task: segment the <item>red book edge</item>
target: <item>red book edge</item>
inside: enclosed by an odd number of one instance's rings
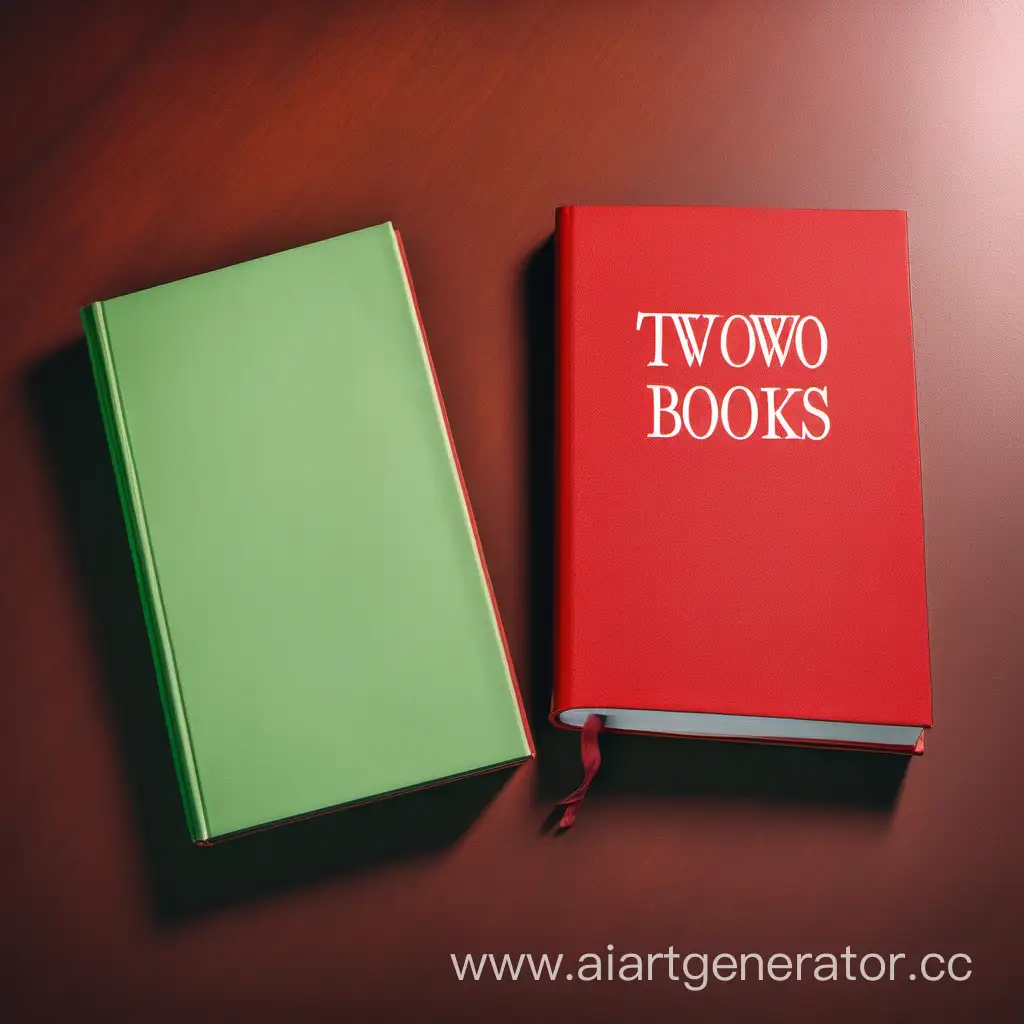
[[[570,547],[571,539],[569,503],[567,499],[570,446],[568,409],[571,396],[569,385],[571,378],[570,338],[571,320],[568,309],[569,283],[569,235],[570,207],[557,207],[556,212],[555,249],[556,306],[555,311],[555,389],[556,398],[555,421],[555,544],[554,572],[555,576],[554,675],[549,721],[560,728],[577,731],[582,728],[564,724],[556,717],[566,704],[561,695],[568,671],[565,637],[569,636],[570,620],[567,596],[567,582],[570,577]]]
[[[861,750],[870,752],[921,755],[925,748],[925,734],[931,726],[922,726],[922,733],[913,747],[851,742],[839,740],[834,741],[769,737],[744,737],[717,735],[628,730],[603,726],[600,733],[639,736],[650,736],[677,739],[794,747]],[[565,731],[580,732],[582,727],[566,724],[555,717],[566,708],[557,709],[553,708],[549,717],[552,724]]]

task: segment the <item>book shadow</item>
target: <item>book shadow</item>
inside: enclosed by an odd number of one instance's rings
[[[874,814],[886,819],[894,810],[911,756],[903,754],[604,733],[600,738],[603,764],[592,785],[586,801],[614,800],[620,795],[651,795],[697,799],[746,800]],[[577,787],[582,773],[578,733],[556,728],[548,721],[553,685],[556,566],[555,502],[557,481],[556,422],[555,247],[551,237],[526,260],[520,284],[524,331],[527,422],[526,431],[526,478],[529,546],[528,561],[530,715],[537,752],[537,800],[548,806]],[[557,807],[543,820],[542,831],[553,829],[562,811]]]
[[[156,921],[162,926],[175,926],[227,907],[391,863],[437,854],[451,846],[465,833],[512,775],[512,767],[304,819],[202,848],[190,842],[178,787],[127,536],[84,340],[79,340],[30,369],[26,383],[29,402],[54,482],[103,679],[122,760]]]

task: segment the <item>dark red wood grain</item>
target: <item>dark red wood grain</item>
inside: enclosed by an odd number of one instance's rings
[[[0,1015],[6,1020],[608,1020],[980,1020],[1021,1015],[1024,710],[1024,274],[1024,11],[1015,3],[473,3],[137,3],[5,5],[0,16],[0,705],[4,840],[0,853]],[[923,759],[614,737],[605,742],[605,764],[573,830],[556,840],[541,832],[553,800],[578,782],[576,741],[542,722],[549,691],[551,280],[546,250],[555,205],[566,202],[891,207],[909,210],[936,722]],[[387,219],[400,227],[510,643],[535,716],[539,761],[497,791],[479,784],[396,800],[203,851],[186,844],[122,530],[80,342],[80,304]],[[448,953],[604,951],[843,952],[969,953],[975,972],[967,983],[719,982],[696,994],[677,983],[457,982]]]

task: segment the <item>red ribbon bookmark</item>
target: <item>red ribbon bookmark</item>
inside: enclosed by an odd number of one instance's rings
[[[559,806],[565,805],[565,810],[558,824],[560,830],[568,829],[575,821],[579,807],[586,795],[590,785],[600,766],[601,758],[598,740],[598,735],[602,725],[602,718],[596,714],[590,714],[586,720],[581,732],[581,757],[584,770],[583,780],[576,790],[559,802]]]

